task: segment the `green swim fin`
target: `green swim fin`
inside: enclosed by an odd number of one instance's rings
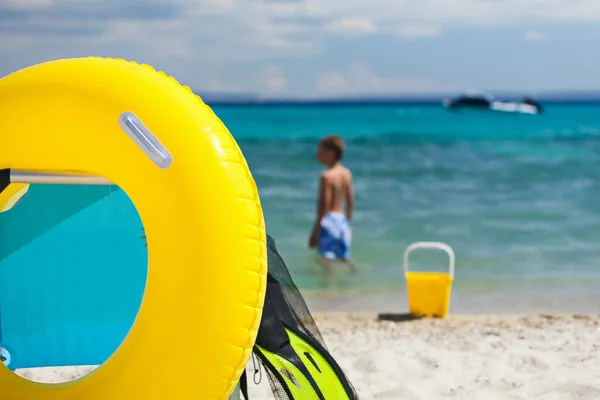
[[[358,396],[342,370],[329,353],[301,295],[293,282],[281,257],[277,251],[274,240],[267,234],[268,264],[267,288],[262,318],[254,351],[268,373],[272,390],[278,400],[357,400]]]
[[[273,353],[257,345],[255,352],[272,375],[274,375],[279,383],[284,385],[284,389],[290,399],[323,400],[352,400],[357,397],[351,397],[353,393],[341,370],[337,364],[325,349],[321,348],[317,350],[320,346],[311,339],[303,336],[299,331],[295,334],[292,330],[286,329],[290,339],[290,344]]]

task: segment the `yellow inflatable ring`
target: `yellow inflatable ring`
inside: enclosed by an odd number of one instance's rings
[[[121,60],[92,57],[54,61],[27,68],[0,79],[0,168],[66,174],[78,173],[105,177],[120,186],[134,203],[144,224],[147,236],[149,265],[144,297],[135,321],[127,337],[116,351],[104,364],[82,379],[64,384],[46,385],[25,380],[0,367],[0,397],[4,400],[38,399],[42,400],[225,399],[230,395],[250,356],[259,325],[266,285],[266,241],[263,216],[255,184],[240,150],[229,132],[208,106],[187,87],[182,87],[172,78],[147,66]],[[160,348],[160,360],[155,356]]]

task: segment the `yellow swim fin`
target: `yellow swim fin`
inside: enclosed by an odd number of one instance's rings
[[[294,284],[284,263],[276,248],[274,240],[267,234],[267,256],[268,264],[267,287],[261,323],[255,345],[254,352],[267,371],[274,396],[279,400],[357,400],[358,396],[342,370],[327,350],[324,342],[300,293]]]
[[[298,331],[294,332],[286,327],[290,344],[286,344],[274,353],[256,345],[255,352],[267,370],[271,379],[275,378],[282,387],[289,399],[324,400],[353,400],[357,398],[352,388],[338,365],[328,352],[316,341]]]

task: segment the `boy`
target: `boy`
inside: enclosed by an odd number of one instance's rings
[[[344,153],[345,147],[342,137],[331,135],[325,137],[319,142],[317,152],[317,160],[323,165],[327,166],[327,170],[320,175],[320,179],[316,218],[309,241],[309,248],[316,248],[321,257],[319,261],[327,273],[331,273],[331,263],[335,260],[340,260],[345,263],[355,272],[355,268],[350,259],[350,250],[352,234],[351,227],[351,222],[354,205],[354,192],[351,171],[340,164]]]

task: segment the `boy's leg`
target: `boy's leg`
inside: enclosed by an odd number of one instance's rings
[[[327,274],[332,274],[332,264],[335,257],[335,251],[336,239],[329,230],[322,226],[321,225],[319,239],[319,243],[317,249],[318,254],[317,259],[318,264],[322,266]]]
[[[329,259],[323,256],[325,255],[322,254],[318,254],[317,257],[317,263],[321,266],[322,266],[325,271],[327,274],[331,274],[333,271],[332,265],[334,260]]]
[[[357,273],[357,269],[356,266],[352,260],[348,258],[349,259],[342,259],[342,262],[348,266],[352,275]]]
[[[323,268],[324,272],[322,276],[323,280],[321,284],[322,288],[326,288],[330,287],[333,281],[333,260],[329,260],[325,258],[318,252],[315,256],[315,260],[318,265]]]
[[[342,250],[341,259],[343,263],[349,267],[352,274],[355,274],[357,271],[356,267],[350,257],[351,248],[352,240],[352,231],[349,222],[347,222],[345,231],[343,233],[342,241],[341,246]]]

